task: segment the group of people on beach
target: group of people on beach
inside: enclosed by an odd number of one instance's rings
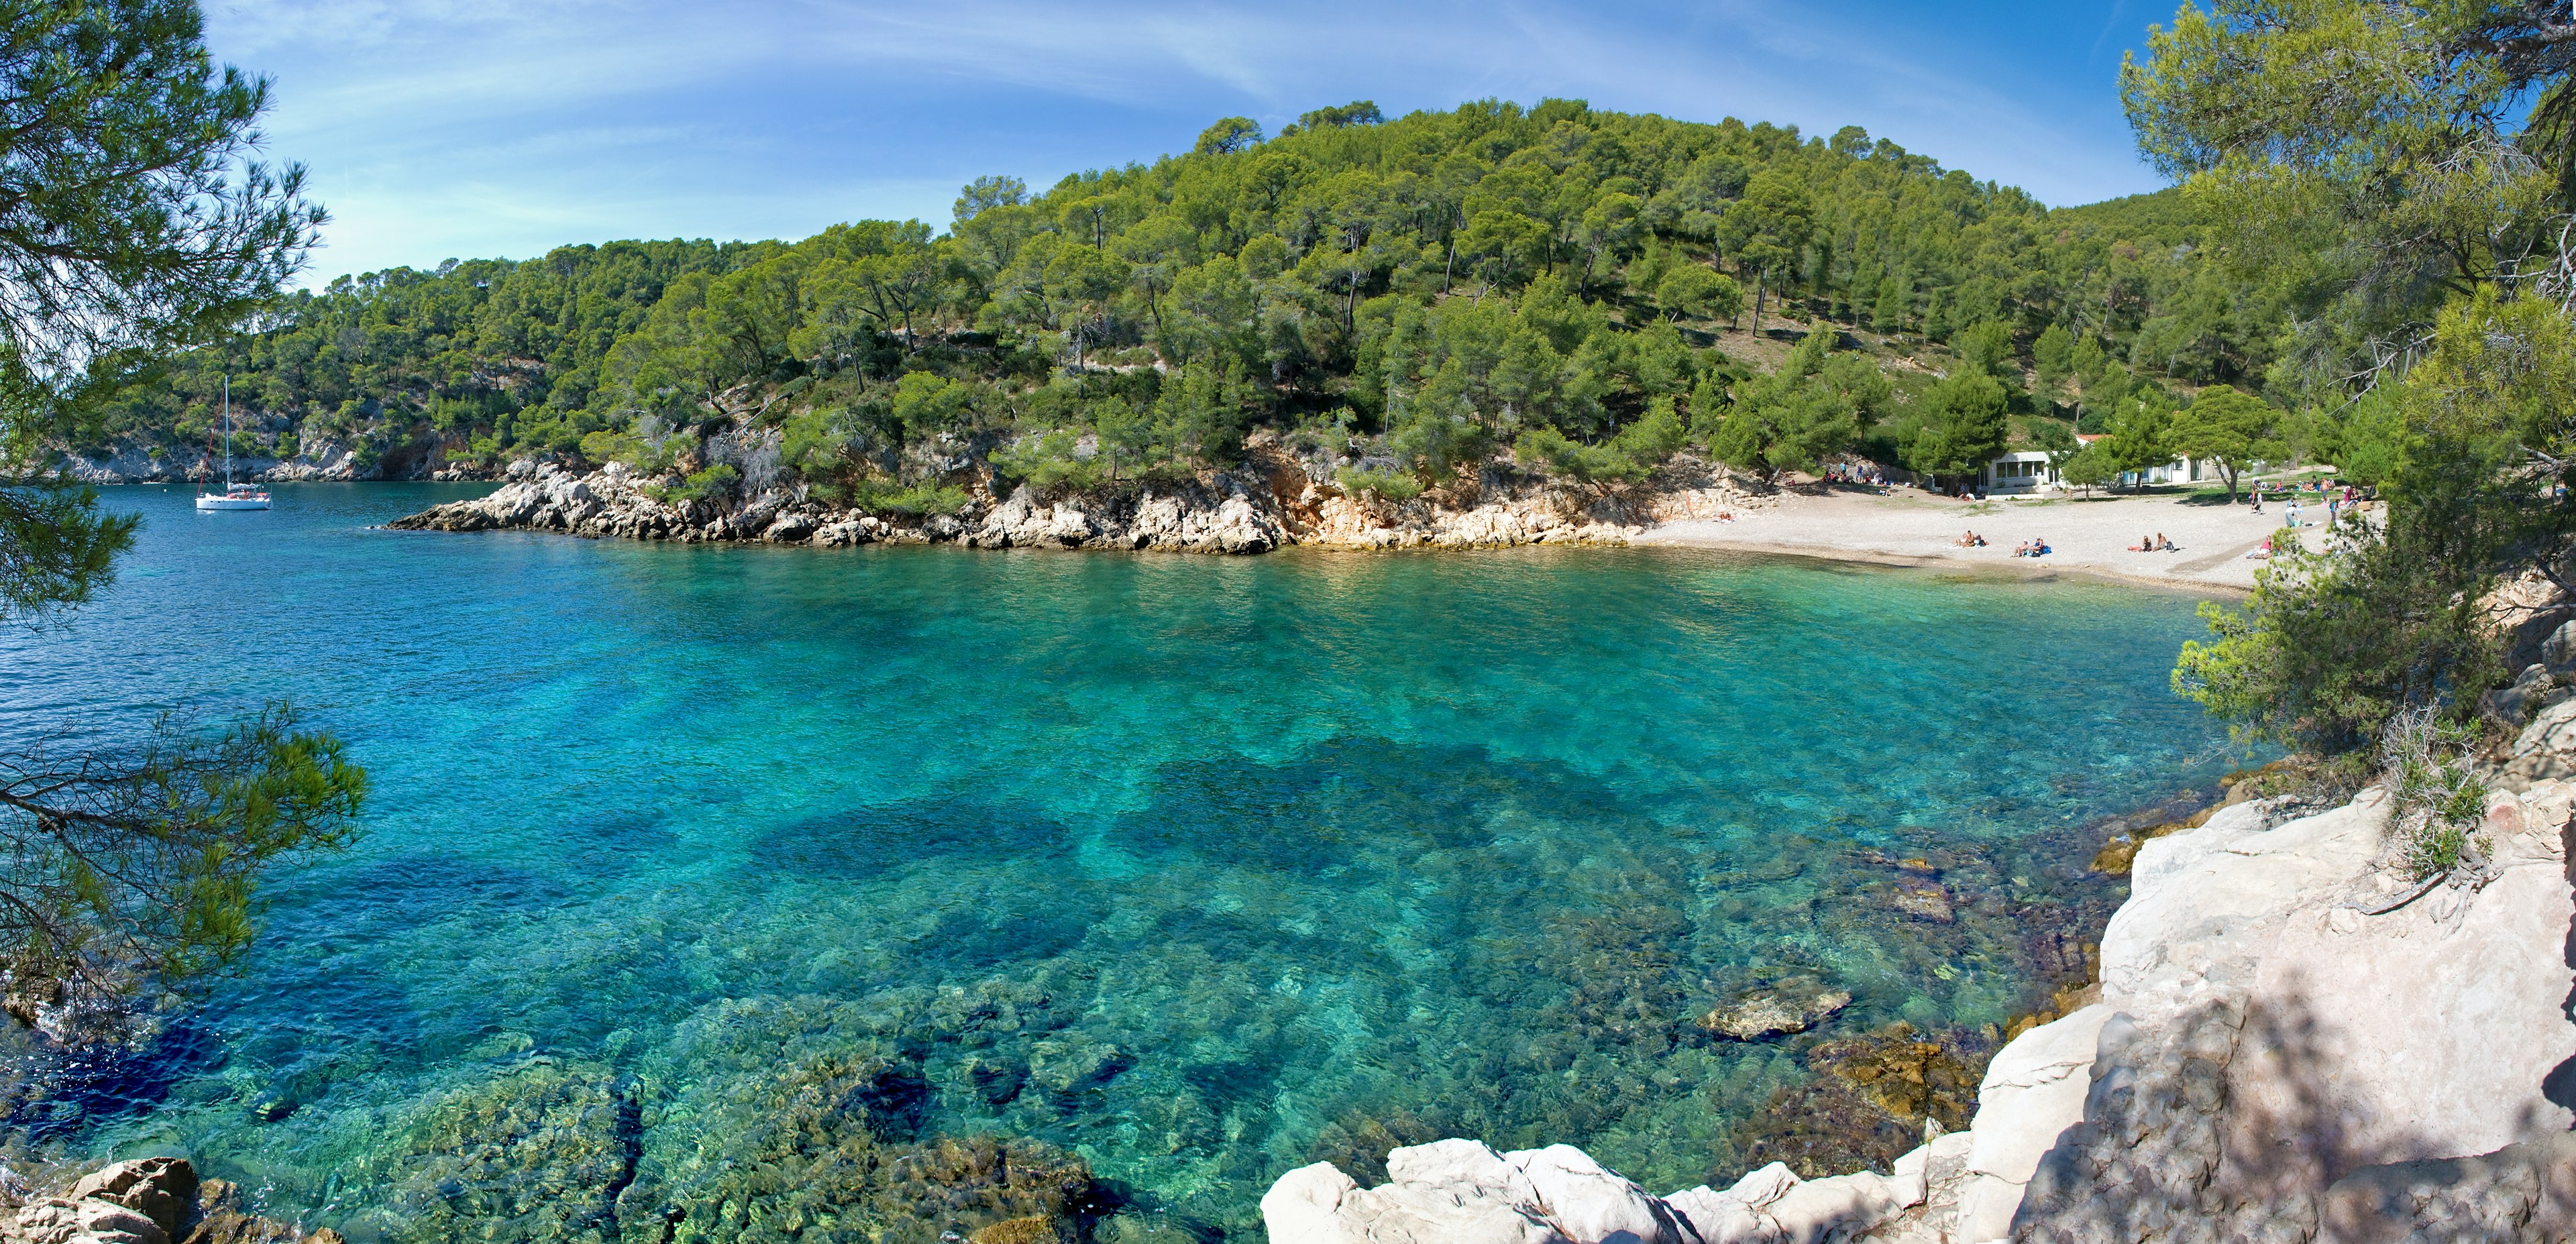
[[[2127,546],[2128,551],[2155,552],[2159,551],[2170,552],[2179,550],[2164,533],[2158,532],[2143,539],[2139,544]]]
[[[2011,552],[2014,557],[2036,557],[2048,555],[2055,550],[2041,537],[2022,542]],[[1967,548],[1987,547],[1989,541],[1979,533],[1969,530],[1953,542],[1956,547]]]
[[[1881,488],[1890,487],[1890,482],[1881,470],[1874,464],[1863,462],[1859,463],[1831,463],[1825,467],[1824,482],[1831,484],[1851,484]]]
[[[2301,497],[2311,491],[2316,499],[2327,506],[2329,527],[2338,521],[2343,511],[2354,506],[2358,500],[2357,491],[2348,485],[2330,489],[2322,478],[2304,484],[2294,481],[2287,484],[2257,481],[2251,489],[2252,512],[2261,515],[2267,495],[2284,498],[2285,526],[2300,527],[2302,518]]]

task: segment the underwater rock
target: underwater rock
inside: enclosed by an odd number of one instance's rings
[[[1947,889],[1937,881],[1907,879],[1894,886],[1889,899],[1892,906],[1910,916],[1942,924],[1950,923],[1956,918],[1953,901]]]
[[[390,1159],[400,1174],[390,1201],[394,1220],[386,1233],[397,1240],[439,1241],[471,1236],[483,1241],[606,1241],[615,1229],[613,1198],[630,1173],[632,1158],[620,1114],[626,1109],[610,1067],[539,1056],[480,1082],[433,1095],[420,1106],[402,1132],[402,1146]]]
[[[1839,1078],[1818,1075],[1801,1084],[1780,1089],[1750,1117],[1730,1130],[1732,1158],[1743,1164],[1775,1164],[1813,1177],[1884,1164],[1920,1138],[1920,1127],[1900,1121]]]
[[[1811,1076],[1806,1082],[1780,1090],[1733,1134],[1736,1157],[1746,1163],[1783,1162],[1809,1179],[1860,1168],[1882,1168],[1920,1141],[1930,1124],[1947,1130],[1963,1126],[1976,1107],[1976,1073],[1970,1068],[1983,1061],[1983,1037],[1960,1030],[1927,1035],[1901,1022],[1867,1036],[1819,1042],[1806,1053]]]
[[[637,1070],[642,1130],[633,1181],[616,1195],[619,1238],[631,1242],[765,1241],[786,1236],[813,1242],[935,1241],[1018,1219],[1042,1218],[1065,1240],[1081,1239],[1081,1223],[1094,1212],[1091,1173],[1083,1160],[1036,1141],[982,1137],[913,1139],[927,1105],[927,1082],[916,1061],[881,1033],[890,1018],[878,1001],[845,1002],[810,997],[733,999],[711,1004],[687,1020]]]
[[[1976,1107],[1977,1076],[1970,1066],[1984,1062],[1983,1051],[1993,1048],[1968,1033],[1955,1030],[1931,1038],[1901,1021],[1869,1036],[1821,1042],[1807,1054],[1810,1067],[1851,1085],[1890,1116],[1919,1130],[1926,1121],[1954,1130],[1965,1125]]]
[[[2183,822],[2168,822],[2119,834],[2107,841],[2088,866],[2092,871],[2109,876],[2124,876],[2128,874],[2138,852],[2144,843],[2189,828]]]
[[[967,1237],[968,1244],[1059,1244],[1062,1239],[1051,1220],[1041,1215],[1003,1221],[976,1230]]]
[[[960,1066],[960,1072],[979,1098],[989,1104],[998,1105],[1008,1103],[1019,1095],[1028,1075],[1027,1065],[1014,1061],[978,1055],[968,1057]]]
[[[1811,979],[1801,978],[1746,991],[1727,1004],[1712,1010],[1698,1021],[1700,1027],[1739,1041],[1752,1041],[1772,1036],[1802,1032],[1846,1008],[1853,998],[1848,991],[1830,989]]]
[[[1031,1044],[1028,1068],[1029,1082],[1056,1096],[1068,1096],[1103,1084],[1126,1068],[1130,1062],[1115,1044],[1075,1039],[1071,1040],[1042,1040]]]

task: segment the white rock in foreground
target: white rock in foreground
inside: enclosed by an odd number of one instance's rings
[[[2524,734],[2482,827],[2490,869],[2415,897],[2388,872],[2384,797],[2375,789],[2338,808],[2281,822],[2261,800],[2226,808],[2201,827],[2145,843],[2132,870],[2133,893],[2104,934],[2102,1002],[2020,1035],[1990,1062],[1973,1126],[1903,1156],[1892,1170],[1805,1181],[1775,1162],[1721,1191],[1703,1186],[1656,1199],[1567,1146],[1503,1154],[1462,1139],[1393,1152],[1388,1185],[1366,1190],[1327,1163],[1290,1172],[1261,1203],[1276,1244],[1829,1244],[2118,1244],[2181,1239],[2294,1241],[2576,1239],[2576,1117],[2544,1085],[2576,1060],[2576,1024],[2567,1015],[2576,906],[2567,861],[2576,773],[2576,708],[2557,706]]]
[[[1277,1181],[1260,1203],[1271,1244],[1811,1244],[1851,1238],[1923,1201],[1928,1154],[1919,1150],[1899,1163],[1896,1178],[1867,1173],[1804,1181],[1779,1162],[1753,1172],[1722,1193],[1705,1186],[1658,1198],[1602,1167],[1579,1149],[1564,1145],[1499,1154],[1478,1141],[1454,1139],[1394,1150],[1387,1159],[1390,1183],[1366,1190],[1328,1162],[1298,1168]]]

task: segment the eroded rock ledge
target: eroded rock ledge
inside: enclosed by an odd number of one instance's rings
[[[345,1244],[338,1232],[326,1228],[307,1234],[292,1226],[245,1212],[238,1188],[225,1180],[201,1180],[187,1159],[156,1157],[115,1163],[85,1175],[59,1195],[33,1197],[16,1206],[14,1215],[0,1220],[0,1240],[10,1244]]]
[[[2130,897],[2103,936],[2101,1000],[2019,1035],[1989,1063],[1969,1130],[1936,1137],[1881,1172],[1802,1181],[1778,1163],[1733,1182],[1655,1197],[1566,1146],[1501,1154],[1464,1139],[1394,1151],[1387,1184],[1368,1190],[1326,1163],[1283,1176],[1261,1203],[1273,1244],[1819,1244],[1824,1240],[1913,1244],[2210,1242],[2561,1241],[2576,1238],[2575,1023],[2570,1023],[2571,840],[2576,838],[2576,700],[2535,720],[2503,763],[2484,821],[2490,865],[2414,897],[2387,863],[2388,812],[2376,787],[2321,813],[2258,799],[2223,808],[2198,827],[2138,844]]]
[[[536,530],[602,538],[833,546],[947,542],[977,548],[1080,548],[1254,554],[1296,543],[1350,548],[1493,547],[1552,543],[1621,545],[1652,521],[1764,504],[1687,462],[1653,488],[1612,496],[1499,478],[1394,504],[1367,493],[1355,496],[1272,445],[1255,445],[1248,467],[1179,483],[1143,484],[1079,498],[1041,499],[1022,486],[999,498],[984,494],[958,515],[877,514],[828,504],[792,489],[772,486],[744,499],[673,500],[675,480],[641,477],[615,463],[585,474],[530,460],[512,464],[505,484],[487,497],[439,505],[389,524],[400,529],[441,531]]]

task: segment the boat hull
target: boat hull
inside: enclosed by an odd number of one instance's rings
[[[204,511],[268,510],[272,508],[271,500],[264,497],[249,498],[222,496],[201,495],[195,499],[195,509]]]

